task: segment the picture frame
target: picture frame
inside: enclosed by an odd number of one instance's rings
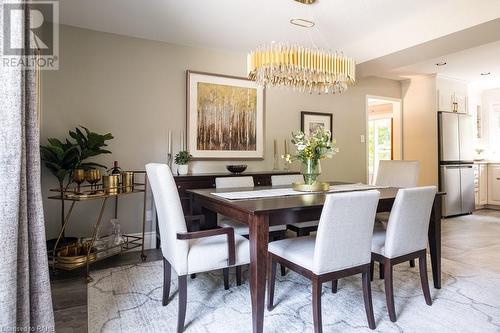
[[[330,113],[325,113],[313,112],[301,111],[301,130],[307,137],[311,135],[318,127],[323,127],[333,133],[333,115]]]
[[[247,78],[187,70],[186,75],[186,90],[187,94],[186,115],[187,149],[195,160],[264,160],[265,134],[265,89]]]

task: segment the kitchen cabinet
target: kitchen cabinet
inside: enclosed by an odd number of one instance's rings
[[[474,194],[475,192],[475,200],[476,208],[480,208],[487,204],[488,204],[488,164],[484,163],[474,164],[474,173],[475,179],[474,183],[475,189]]]
[[[453,100],[454,103],[456,103],[456,112],[460,113],[464,113],[464,114],[468,113],[468,108],[467,106],[468,104],[466,95],[462,95],[457,93],[454,93]]]
[[[468,113],[467,96],[463,94],[458,93],[451,91],[441,89],[437,91],[438,111],[450,112],[454,112],[466,114]]]
[[[500,164],[489,164],[487,171],[488,178],[487,189],[487,201],[488,205],[500,205]]]

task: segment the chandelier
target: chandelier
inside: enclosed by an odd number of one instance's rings
[[[355,83],[355,61],[351,58],[346,57],[341,53],[320,49],[313,44],[313,48],[274,42],[269,45],[261,46],[249,53],[247,57],[247,70],[249,79],[255,81],[260,87],[287,87],[304,92],[324,94],[342,93]],[[290,23],[306,28],[314,27],[314,22],[302,19],[291,19]],[[312,4],[315,0],[295,0],[305,4]]]
[[[270,86],[272,87],[283,86],[292,88],[299,91],[303,91],[321,93],[340,93],[346,90],[351,85],[355,83],[355,61],[338,53],[317,49],[313,49],[295,45],[284,45],[279,43],[260,47],[248,54],[247,59],[247,63],[248,77],[260,86],[266,87]]]

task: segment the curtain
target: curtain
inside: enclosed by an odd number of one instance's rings
[[[36,71],[32,69],[10,68],[0,65],[0,231],[0,332],[27,332],[34,331],[49,332],[54,331],[54,324],[46,248],[40,179],[39,126],[36,104],[37,90],[35,79]],[[25,19],[18,22],[11,22],[11,27],[17,24],[18,38],[28,35],[29,15],[25,15]],[[0,9],[0,27],[4,28],[3,21],[3,9]],[[29,39],[25,38],[25,50]],[[0,0],[0,5],[4,5],[4,0]],[[3,37],[0,33],[0,43]]]

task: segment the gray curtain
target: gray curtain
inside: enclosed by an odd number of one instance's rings
[[[54,330],[54,324],[49,276],[46,251],[44,222],[40,182],[39,128],[36,104],[36,94],[35,71],[30,69],[6,68],[0,65],[0,222],[0,332],[27,332],[34,331],[49,332]],[[19,34],[26,34],[25,26],[29,25],[29,16],[22,22],[12,22],[18,25]],[[3,30],[3,9],[0,9],[0,26]],[[0,0],[0,6],[5,2]],[[3,37],[0,33],[0,43]]]

